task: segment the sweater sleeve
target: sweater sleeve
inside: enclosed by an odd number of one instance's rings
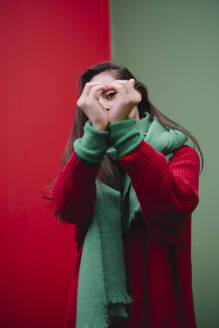
[[[53,190],[53,203],[55,208],[65,223],[70,222],[68,223],[76,224],[80,222],[84,222],[88,220],[92,215],[96,195],[95,180],[97,173],[97,168],[93,169],[88,167],[84,165],[78,160],[76,152],[74,151],[66,164],[62,169],[59,174],[55,182]],[[82,206],[82,205],[86,203],[86,206]]]
[[[58,213],[64,223],[69,223],[77,225],[76,241],[81,242],[93,217],[96,199],[96,184],[95,182],[100,163],[108,146],[108,131],[100,131],[92,127],[89,121],[85,124],[83,137],[76,140],[74,144],[74,151],[68,161],[62,169],[57,178],[53,190],[53,204],[55,209]]]
[[[75,225],[75,240],[79,249],[83,243],[84,237],[93,217],[96,199],[96,186],[95,181],[98,169],[93,169],[84,165],[78,160],[76,152],[74,150],[70,158],[57,177],[53,190],[53,205],[54,207],[65,224],[70,223]]]
[[[199,156],[194,149],[186,145],[177,150],[168,164],[167,160],[162,153],[158,152],[147,143],[144,140],[134,151],[120,158],[120,163],[124,169],[129,175],[142,209],[142,212],[146,220],[151,224],[159,226],[159,228],[173,230],[183,227],[189,216],[196,207],[199,201],[198,187],[200,164]]]
[[[157,151],[146,142],[137,137],[137,132],[140,136],[140,132],[133,128],[133,122],[126,120],[121,122],[110,124],[110,139],[112,143],[117,149],[121,165],[128,174],[141,206],[142,212],[148,226],[159,238],[174,244],[182,241],[185,237],[186,230],[189,226],[189,219],[193,210],[195,209],[199,201],[198,187],[199,181],[200,162],[198,154],[193,148],[184,145],[174,153],[172,158],[169,163],[163,154]]]

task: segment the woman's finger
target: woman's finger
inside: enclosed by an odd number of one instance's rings
[[[127,82],[129,82],[129,86],[128,86],[130,94],[130,95],[133,99],[134,101],[135,99],[136,103],[138,103],[142,100],[142,96],[140,92],[137,90],[136,90],[134,86],[135,86],[135,80],[133,79],[131,79]]]
[[[87,84],[86,85],[84,88],[83,92],[77,102],[77,106],[82,109],[85,110],[86,110],[86,108],[92,100],[98,100],[98,96],[95,94],[98,92],[102,93],[105,89],[105,88],[102,84],[94,82],[93,83]]]
[[[92,97],[93,99],[98,100],[101,95],[105,90],[106,92],[106,87],[102,85],[98,85],[100,86],[95,86],[91,87],[90,92],[88,96],[88,97]]]
[[[123,87],[124,91],[126,91],[126,93],[129,93],[133,91],[134,89],[135,80],[133,79],[129,79],[131,80],[116,80],[114,81],[109,85],[106,86],[110,88],[112,87],[113,88],[118,88],[119,86]],[[120,89],[120,93],[122,90],[123,89]]]
[[[116,87],[119,85],[123,88],[123,95],[121,91],[120,90],[120,95],[126,98],[126,102],[136,104],[134,103],[139,103],[141,100],[141,96],[139,92],[134,88],[135,82],[134,78],[129,80],[117,80],[112,84],[115,88]]]
[[[85,86],[82,93],[83,93],[83,96],[88,97],[90,92],[92,88],[97,86],[101,87],[102,86],[103,88],[103,84],[102,84],[98,82],[87,82],[85,85]]]
[[[126,92],[125,83],[125,81],[121,80],[116,80],[110,83],[111,84],[106,85],[107,91],[116,91],[116,93],[120,93],[121,94],[125,92]]]
[[[133,78],[129,80],[129,82],[134,89],[135,82],[135,78],[134,80]]]

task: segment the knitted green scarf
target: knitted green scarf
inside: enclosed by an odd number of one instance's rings
[[[113,189],[107,185],[96,182],[97,190],[97,197],[94,215],[92,222],[88,230],[84,241],[81,259],[78,286],[77,307],[76,328],[105,328],[117,321],[127,319],[128,316],[125,310],[125,305],[133,301],[126,291],[126,278],[124,261],[123,240],[123,230],[128,231],[133,221],[137,218],[141,217],[141,209],[135,192],[132,186],[128,175],[126,173],[124,190],[122,194],[118,191]],[[163,153],[169,161],[174,151],[181,147],[187,141],[187,136],[182,132],[178,130],[168,128],[160,124],[157,119],[151,119],[151,115],[147,114],[136,125],[136,127],[144,137],[144,140],[148,143],[156,150]],[[110,147],[107,151],[108,156],[115,160],[117,159],[117,151],[114,147]],[[124,202],[128,207],[124,211]]]

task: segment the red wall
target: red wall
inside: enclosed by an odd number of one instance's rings
[[[74,262],[73,245],[73,227],[69,225],[63,227],[60,222],[56,222],[42,197],[44,193],[43,186],[56,176],[60,160],[72,126],[74,104],[77,97],[77,79],[82,71],[91,65],[110,58],[109,11],[109,0],[85,0],[81,1],[71,0],[0,0],[0,28],[1,102],[0,135],[1,151],[0,170],[1,174],[0,195],[0,327],[33,328],[63,328],[65,310]]]

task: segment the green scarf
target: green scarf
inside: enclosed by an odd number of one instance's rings
[[[123,320],[129,318],[125,310],[125,305],[133,301],[126,291],[126,279],[124,259],[123,240],[123,230],[128,231],[133,221],[138,218],[142,218],[141,209],[135,192],[131,184],[129,176],[126,173],[125,180],[125,186],[122,194],[118,191],[102,183],[96,182],[97,194],[94,216],[88,230],[84,241],[81,259],[78,286],[77,307],[76,328],[105,328],[117,321]],[[172,156],[174,151],[181,147],[187,140],[187,136],[181,131],[163,126],[156,118],[152,119],[148,112],[143,119],[137,122],[135,127],[144,136],[144,140],[148,143],[156,150],[163,153],[169,161]],[[110,147],[107,151],[107,155],[114,160],[118,160],[117,151],[114,147]]]

